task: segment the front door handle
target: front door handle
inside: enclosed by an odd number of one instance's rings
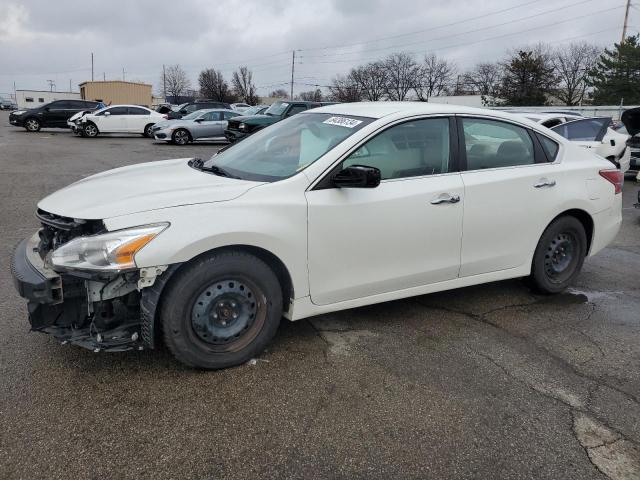
[[[541,178],[538,183],[534,184],[534,188],[551,187],[555,186],[557,181],[553,180],[549,180],[545,178]]]
[[[459,195],[451,195],[447,193],[442,193],[444,194],[441,194],[430,202],[431,204],[436,205],[446,203],[457,203],[461,200]]]

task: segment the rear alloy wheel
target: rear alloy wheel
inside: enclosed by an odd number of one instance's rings
[[[218,369],[242,364],[260,353],[276,333],[282,314],[282,292],[277,277],[268,265],[261,260],[247,253],[239,251],[229,251],[209,255],[182,268],[172,279],[162,300],[160,315],[165,342],[176,358],[188,366],[206,369]]]
[[[539,242],[534,255],[531,278],[536,289],[542,293],[548,294],[562,292],[576,277],[580,271],[587,252],[587,237],[582,223],[573,217],[566,216],[555,220],[544,232]]]
[[[97,136],[99,132],[97,127],[95,124],[91,123],[87,123],[83,128],[83,132],[85,137],[87,137],[92,138]]]
[[[172,138],[173,143],[177,144],[178,145],[186,145],[191,140],[190,135],[188,131],[184,129],[178,129],[173,133]]]
[[[145,127],[143,135],[148,138],[153,138],[153,128],[154,124],[150,124]]]
[[[24,122],[24,126],[27,131],[32,132],[37,132],[41,129],[41,125],[39,121],[35,118],[29,118]]]

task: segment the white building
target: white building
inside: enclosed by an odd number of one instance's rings
[[[81,100],[80,93],[70,92],[38,91],[36,90],[16,90],[16,102],[19,109],[34,108],[53,101],[66,99]]]

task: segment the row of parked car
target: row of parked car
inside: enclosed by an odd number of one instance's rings
[[[80,100],[58,100],[34,109],[13,111],[10,115],[10,123],[32,132],[38,131],[44,127],[69,127],[76,135],[92,138],[104,133],[122,133],[139,134],[160,141],[181,145],[198,141],[235,142],[283,119],[312,108],[320,107],[323,103],[303,101],[278,101],[270,105],[250,106],[242,103],[230,104],[223,102],[204,100],[187,103],[177,106],[161,105],[155,110],[136,105],[116,105],[106,106],[100,102]],[[640,131],[640,112],[632,109],[624,112],[620,123],[616,126],[610,117],[584,117],[573,112],[554,111],[540,112],[512,111],[511,113],[522,116],[554,131],[564,137],[589,149],[614,163],[621,171],[640,170],[640,140],[634,137]]]
[[[79,100],[59,100],[34,109],[13,111],[10,115],[10,121],[12,125],[24,127],[27,131],[36,132],[43,128],[68,127],[77,135],[89,138],[95,137],[102,133],[123,133],[138,134],[158,140],[181,145],[200,140],[234,142],[267,126],[303,111],[321,106],[321,103],[302,101],[279,101],[270,106],[266,105],[250,106],[246,104],[230,104],[212,101],[201,101],[185,104],[172,108],[167,105],[161,105],[155,110],[137,105],[116,105],[106,106],[98,102]]]

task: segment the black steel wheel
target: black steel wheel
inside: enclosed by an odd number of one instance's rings
[[[29,132],[38,132],[41,128],[41,124],[39,120],[35,118],[29,118],[24,121],[24,128]]]
[[[206,369],[218,369],[242,364],[260,353],[276,333],[282,313],[282,291],[277,277],[268,265],[258,258],[243,251],[225,251],[204,256],[182,267],[171,279],[161,300],[160,319],[166,344],[177,359],[188,366]]]
[[[574,217],[566,216],[557,219],[547,228],[540,239],[534,255],[531,278],[536,289],[543,293],[557,293],[563,290],[573,281],[580,271],[587,252],[587,240],[585,230],[581,222]]]

